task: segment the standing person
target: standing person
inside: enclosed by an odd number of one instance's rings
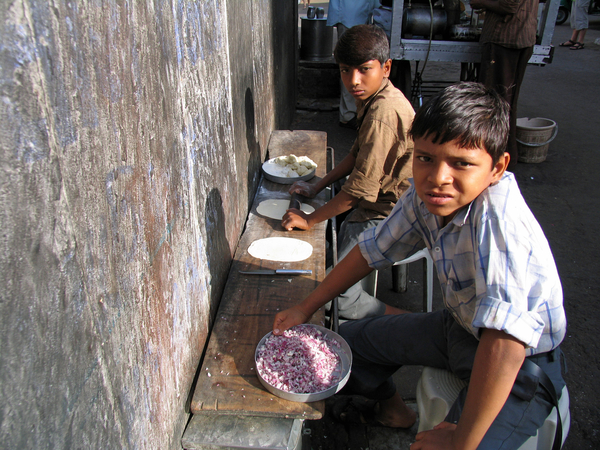
[[[330,0],[328,10],[327,25],[337,27],[338,41],[346,30],[356,25],[362,24],[366,24],[372,11],[379,6],[379,0]],[[346,128],[357,129],[356,120],[357,110],[354,99],[350,93],[345,89],[343,83],[340,84],[339,125]]]
[[[468,383],[458,396],[444,421],[430,430],[419,433],[410,450],[439,449],[517,449],[540,429],[553,408],[553,400],[544,390],[535,365],[545,372],[559,399],[565,383],[561,373],[561,345],[567,328],[561,283],[550,247],[541,227],[526,204],[513,174],[506,171],[510,156],[505,150],[509,126],[509,106],[498,93],[477,83],[461,83],[444,89],[416,112],[410,133],[414,140],[413,179],[410,188],[400,199],[392,212],[378,227],[367,230],[360,236],[358,245],[335,267],[312,293],[297,305],[275,315],[272,332],[278,336],[286,329],[306,321],[333,296],[374,269],[382,269],[408,257],[417,249],[427,246],[435,262],[444,300],[444,308],[432,312],[381,316],[340,324],[339,332],[352,349],[352,367],[345,393],[359,394],[377,401],[371,419],[381,425],[408,429],[416,420],[416,413],[405,404],[394,384],[393,375],[402,365],[423,365],[448,370]]]
[[[533,52],[533,48],[536,42],[537,28],[537,20],[539,0],[471,0],[470,4],[473,9],[485,9],[484,23],[480,40],[482,44],[482,58],[479,79],[486,87],[495,89],[510,104],[510,131],[507,150],[511,157],[509,170],[516,165],[518,158],[516,135],[517,105],[520,88],[528,62]]]
[[[331,200],[308,216],[298,209],[288,209],[282,220],[282,225],[286,230],[311,228],[316,224],[353,209],[342,223],[338,237],[338,260],[342,260],[355,245],[361,232],[375,226],[387,217],[402,194],[409,186],[408,180],[411,175],[413,143],[408,134],[414,115],[413,107],[400,90],[396,89],[388,79],[390,71],[389,44],[384,31],[375,25],[358,25],[349,29],[338,41],[334,53],[345,87],[356,100],[358,107],[358,135],[349,153],[341,163],[315,184],[299,181],[290,187],[290,194],[295,192],[311,198],[328,186],[343,178],[348,177],[339,193]],[[346,319],[355,319],[377,315],[399,313],[398,309],[384,303],[367,293],[359,282],[338,297],[339,317]]]
[[[560,44],[560,46],[566,47],[567,45],[572,50],[584,49],[584,40],[589,24],[588,12],[589,8],[590,0],[573,0],[570,19],[570,25],[573,30],[571,38],[567,41]]]

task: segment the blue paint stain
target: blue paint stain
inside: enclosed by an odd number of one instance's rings
[[[164,233],[161,237],[154,251],[150,256],[150,265],[152,265],[155,258],[165,241],[170,237],[173,226],[175,222],[175,218],[172,222],[167,224],[166,229]]]
[[[180,67],[187,59],[194,67],[198,60],[205,60],[220,52],[225,47],[224,43],[226,38],[223,24],[225,17],[222,13],[220,2],[214,0],[210,1],[194,2],[180,0],[173,4],[174,29],[177,48],[177,62]]]
[[[108,173],[105,180],[106,192],[106,198],[111,214],[111,224],[114,242],[118,242],[117,233],[119,221],[117,201],[113,187],[116,177],[120,175],[129,175],[133,174],[133,166],[121,166]]]
[[[53,130],[59,143],[63,148],[76,141],[78,137],[77,130],[72,119],[69,90],[63,72],[63,68],[61,64],[61,56],[57,51],[62,47],[55,38],[54,24],[52,22],[53,14],[47,2],[34,2],[30,6],[33,18],[31,22],[35,28],[32,32],[35,42],[36,63],[46,79],[47,97],[51,102],[49,110],[53,113]]]

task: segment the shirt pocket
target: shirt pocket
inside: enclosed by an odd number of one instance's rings
[[[475,295],[475,281],[472,277],[472,274],[467,274],[461,273],[460,268],[467,266],[471,263],[467,261],[462,261],[466,264],[461,264],[460,267],[456,267],[452,262],[447,270],[446,290],[457,302],[464,303],[464,299],[467,299]],[[469,275],[468,279],[465,275]]]
[[[447,307],[457,321],[464,327],[471,328],[470,323],[472,322],[476,299],[476,287],[473,279],[466,280],[462,280],[458,278],[453,268],[449,273],[445,288],[446,295],[445,295]]]

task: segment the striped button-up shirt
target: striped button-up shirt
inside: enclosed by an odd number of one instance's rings
[[[499,183],[486,189],[470,204],[461,209],[447,226],[442,227],[442,218],[429,213],[412,186],[399,201],[389,217],[378,226],[364,232],[359,241],[360,251],[372,268],[383,269],[427,246],[435,263],[446,307],[464,328],[478,338],[482,328],[502,330],[525,344],[528,356],[552,350],[560,344],[567,332],[561,284],[550,247],[540,226],[523,199],[513,174],[507,172]]]
[[[498,4],[506,10],[512,12],[509,14],[499,14],[488,10],[485,14],[484,23],[480,40],[481,43],[493,43],[506,47],[519,49],[531,47],[536,43],[538,8],[539,0],[498,0]]]

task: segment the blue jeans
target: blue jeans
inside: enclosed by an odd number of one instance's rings
[[[381,315],[385,314],[386,304],[364,291],[362,280],[351,287],[338,297],[338,311],[340,319],[359,319]],[[376,219],[365,222],[352,222],[344,221],[340,228],[338,250],[338,261],[340,261],[357,245],[360,234],[367,229],[377,226],[383,219]]]
[[[470,378],[475,354],[479,341],[459,325],[446,309],[427,313],[417,313],[376,317],[342,324],[339,331],[352,348],[353,360],[350,379],[344,392],[360,394],[372,399],[381,400],[391,398],[397,392],[391,376],[403,365],[422,365],[448,370],[467,382]],[[539,384],[538,378],[522,370],[518,374],[510,395],[501,411],[480,444],[479,449],[516,449],[539,429],[552,409],[550,399]],[[565,384],[561,374],[560,349],[551,352],[528,357],[542,368],[553,382],[559,397]],[[446,421],[456,423],[460,417],[466,396],[467,387],[459,395],[449,412]]]

